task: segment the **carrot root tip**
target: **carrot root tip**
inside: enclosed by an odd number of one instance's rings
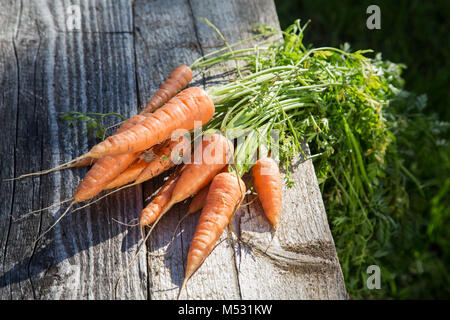
[[[83,159],[87,157],[87,154],[81,156],[71,160],[67,162],[50,169],[40,171],[21,175],[18,177],[4,179],[5,182],[13,181],[22,179],[28,177],[33,176],[42,175],[50,173],[54,171],[62,170],[70,167],[69,165],[75,162]]]
[[[45,234],[46,234],[51,230],[52,230],[55,225],[66,215],[76,202],[74,199],[60,217],[58,217],[56,221],[44,232],[34,241],[34,245],[36,246],[36,245],[39,241],[39,240],[43,238]]]
[[[187,282],[189,278],[185,276],[185,277],[180,288],[177,298],[177,300],[179,300],[182,292],[185,287]]]

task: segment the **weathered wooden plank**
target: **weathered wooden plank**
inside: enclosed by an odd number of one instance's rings
[[[198,45],[198,41],[190,5],[188,1],[136,1],[134,10],[135,14],[137,69],[140,97],[142,101],[146,101],[157,89],[174,68],[181,64],[189,64],[202,55],[201,49]],[[170,253],[165,256],[157,257],[150,254],[148,259],[150,272],[150,293],[151,299],[172,299],[176,297],[184,275],[184,266],[191,238],[195,228],[197,217],[193,216],[187,219],[183,227],[184,232],[181,237],[176,238]],[[234,299],[239,297],[236,279],[233,273],[233,263],[217,264],[218,261],[226,260],[232,261],[232,252],[231,247],[219,246],[212,255],[210,261],[216,261],[214,269],[208,268],[208,262],[203,270],[208,270],[208,275],[202,277],[200,286],[190,293],[192,297],[199,298],[217,297],[222,295],[223,298]],[[155,229],[148,243],[149,250],[153,253],[163,252],[169,244],[173,230],[186,211],[186,205],[179,204],[170,210]],[[163,182],[163,178],[158,178],[146,184],[145,195],[150,196]],[[202,85],[202,75],[197,75],[191,84]]]
[[[78,2],[60,1],[8,2],[2,1],[0,5],[2,13],[0,24],[6,24],[10,37],[2,37],[0,83],[5,84],[0,107],[2,129],[1,179],[52,167],[82,154],[95,142],[95,137],[87,134],[85,123],[72,128],[58,118],[60,114],[71,110],[97,112],[119,112],[125,115],[135,114],[137,106],[132,28],[131,4],[127,1],[110,1]],[[50,226],[63,210],[56,208],[17,222],[12,220],[33,209],[41,208],[70,197],[87,169],[77,169],[58,172],[44,176],[2,183],[1,238],[1,250],[0,299],[109,299],[114,297],[114,286],[119,274],[130,261],[135,251],[140,234],[136,228],[128,228],[113,222],[112,218],[123,221],[131,220],[142,207],[142,188],[126,190],[75,214],[69,214],[34,247],[33,240]],[[144,299],[147,293],[145,254],[140,256],[128,272],[119,289],[119,298]],[[78,5],[81,9],[81,30],[67,30],[65,23],[68,5]]]

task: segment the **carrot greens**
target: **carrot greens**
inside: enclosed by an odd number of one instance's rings
[[[104,128],[103,120],[108,117],[119,117],[123,121],[128,119],[122,115],[118,113],[92,113],[94,112],[83,113],[76,111],[70,111],[70,112],[60,115],[60,119],[68,121],[71,126],[74,126],[76,120],[77,121],[86,122],[88,132],[95,132],[97,138],[101,140],[105,138],[105,135],[108,128]]]

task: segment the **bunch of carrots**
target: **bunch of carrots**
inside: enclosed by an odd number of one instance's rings
[[[52,169],[19,177],[48,173],[60,169],[92,165],[72,198],[64,201],[71,203],[49,230],[76,204],[92,199],[105,190],[105,195],[73,210],[78,210],[117,191],[146,181],[170,169],[174,171],[140,215],[140,226],[151,226],[147,238],[158,221],[174,204],[192,198],[187,215],[202,210],[188,256],[184,285],[206,258],[243,200],[244,194],[253,187],[257,194],[268,220],[275,229],[279,221],[282,201],[282,183],[279,166],[284,168],[286,185],[291,187],[290,170],[293,159],[301,157],[313,160],[333,228],[345,278],[361,278],[360,269],[363,264],[376,264],[379,252],[383,252],[395,225],[392,221],[398,201],[405,193],[398,182],[393,188],[390,176],[404,174],[421,188],[420,184],[404,166],[391,131],[399,116],[388,107],[402,91],[401,67],[381,59],[381,55],[371,58],[366,56],[371,50],[351,51],[347,44],[340,48],[307,46],[303,44],[304,31],[308,23],[301,25],[298,19],[284,31],[261,25],[256,27],[257,35],[232,44],[228,43],[216,27],[204,19],[224,41],[225,47],[201,56],[189,66],[177,67],[140,113],[126,120],[114,134],[96,145],[87,153],[67,163]],[[205,71],[219,64],[221,70],[235,73],[235,80],[205,89],[188,86],[193,77],[193,71]],[[248,172],[253,176],[253,184],[246,187],[241,178]],[[306,155],[302,148],[306,141],[313,155]],[[197,128],[202,128],[206,135],[198,135]],[[193,154],[196,161],[178,161],[192,158]],[[251,40],[251,46],[243,46]]]
[[[177,135],[177,131],[191,132],[197,124],[203,126],[211,120],[215,113],[215,101],[219,98],[198,87],[186,87],[192,79],[193,73],[190,67],[183,64],[173,71],[169,77],[149,101],[141,112],[122,123],[115,133],[94,146],[87,153],[60,166],[44,171],[24,175],[17,178],[47,173],[62,169],[92,165],[75,192],[67,209],[40,238],[54,226],[76,204],[90,200],[103,191],[114,189],[101,198],[119,190],[142,183],[174,167],[176,168],[153,198],[141,212],[139,222],[142,227],[157,223],[162,216],[175,204],[192,197],[188,214],[202,210],[200,218],[188,253],[185,277],[180,293],[186,282],[201,265],[210,253],[243,200],[247,190],[246,186],[237,170],[233,170],[234,149],[233,142],[221,132],[207,133],[200,137],[200,141],[193,149],[189,138],[184,135]],[[276,228],[281,209],[282,191],[282,182],[277,163],[268,156],[257,161],[252,169],[254,185],[267,217],[271,224]],[[199,154],[201,158],[185,163],[176,163],[183,157]]]

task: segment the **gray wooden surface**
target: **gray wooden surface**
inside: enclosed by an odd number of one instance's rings
[[[248,37],[251,23],[278,24],[273,0],[229,1],[197,0],[140,1],[18,1],[0,0],[0,123],[1,127],[0,242],[0,299],[114,299],[114,284],[136,252],[141,241],[139,229],[119,224],[112,219],[131,223],[137,217],[148,197],[162,184],[164,176],[142,185],[122,191],[87,208],[67,216],[34,247],[33,240],[49,227],[66,206],[51,209],[19,221],[17,219],[31,210],[42,208],[71,197],[87,169],[66,170],[47,175],[10,182],[2,182],[7,178],[52,167],[85,153],[95,142],[95,137],[87,135],[86,126],[80,123],[74,128],[58,118],[60,114],[71,110],[95,112],[119,112],[125,115],[135,114],[174,68],[182,63],[189,64],[201,55],[223,46],[223,42],[199,17],[206,17],[216,25],[230,42]],[[347,295],[311,160],[295,165],[295,188],[284,190],[283,210],[279,230],[273,235],[258,201],[242,207],[235,216],[233,232],[227,230],[216,248],[189,282],[181,299],[346,299]],[[144,249],[127,272],[118,289],[119,299],[175,299],[183,277],[186,257],[199,213],[185,220],[169,254],[158,257],[151,255],[166,250],[175,226],[188,207],[185,202],[176,206],[161,220],[147,243],[148,254]],[[67,26],[70,5],[78,5],[81,13],[81,29],[70,30]],[[211,86],[210,75],[195,74],[194,85]],[[245,202],[253,200],[251,194]]]

